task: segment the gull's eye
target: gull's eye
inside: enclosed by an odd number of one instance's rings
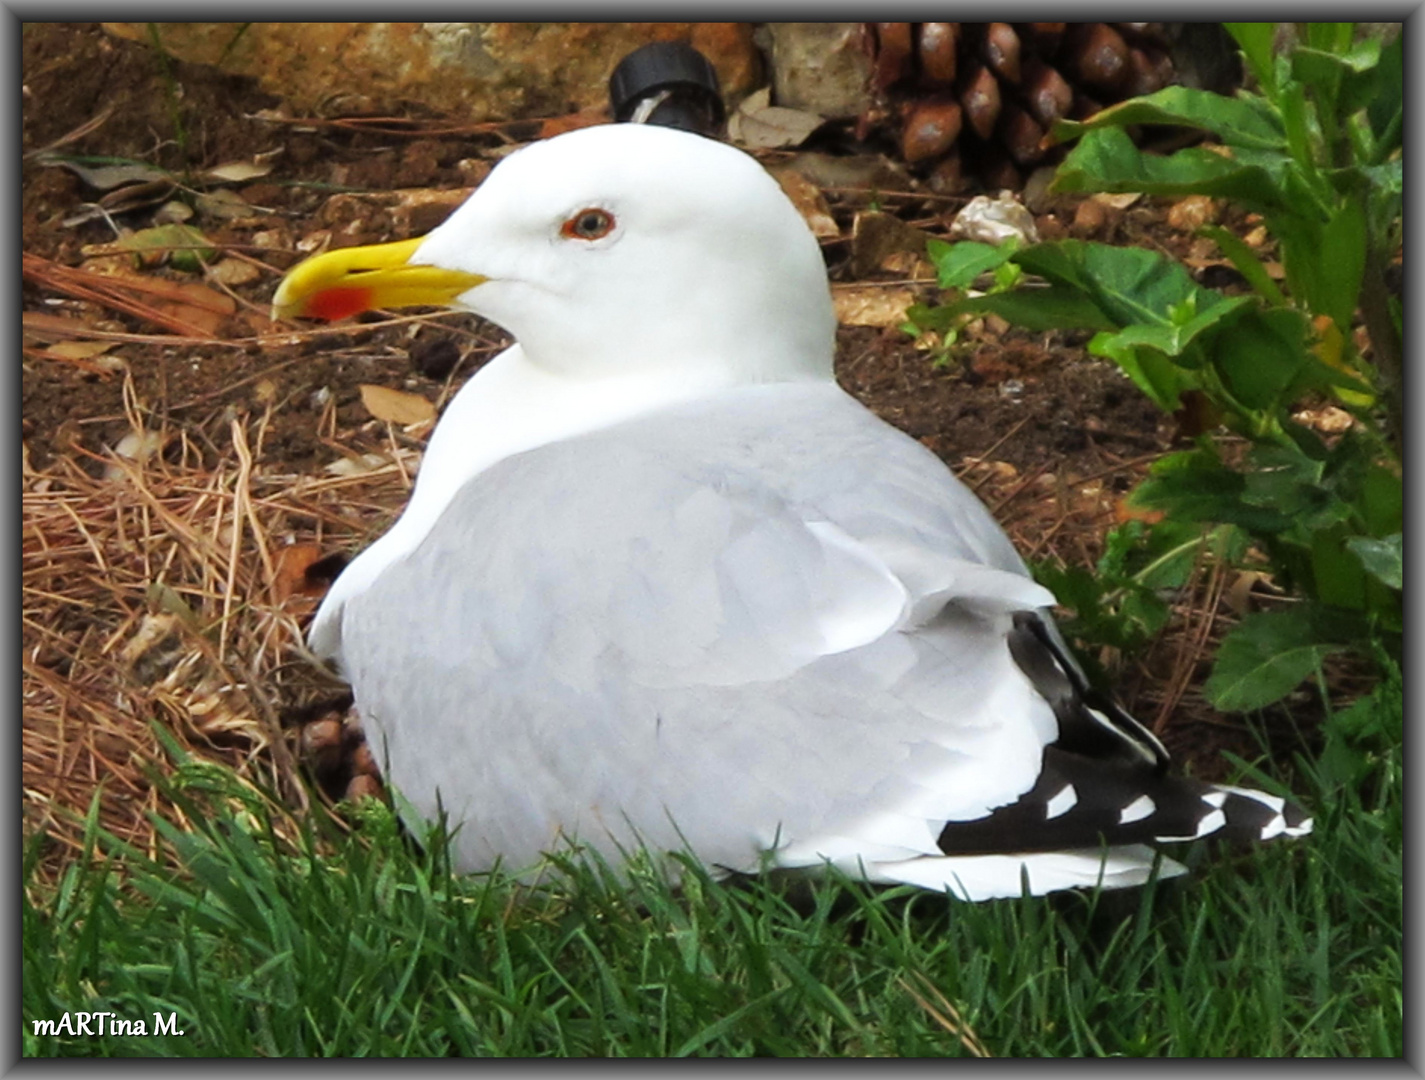
[[[562,236],[569,239],[596,240],[608,235],[615,226],[615,218],[607,211],[597,208],[587,208],[576,213],[562,224],[560,231]]]

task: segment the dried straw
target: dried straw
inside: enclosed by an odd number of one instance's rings
[[[177,808],[165,803],[145,776],[145,768],[164,759],[152,727],[163,728],[193,755],[226,763],[302,808],[308,798],[281,718],[303,704],[340,691],[307,657],[299,628],[318,600],[283,568],[282,550],[301,543],[332,551],[360,548],[387,524],[407,498],[410,461],[343,478],[287,476],[252,452],[262,417],[239,416],[231,421],[231,447],[209,468],[181,429],[163,431],[165,451],[145,461],[60,457],[43,473],[24,463],[22,482],[22,781],[25,834],[45,829],[54,841],[49,861],[54,867],[82,846],[84,815],[97,789],[102,826],[141,849],[156,850],[150,813],[178,820]],[[143,423],[131,398],[131,424]]]

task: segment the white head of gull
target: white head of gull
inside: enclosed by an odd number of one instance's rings
[[[334,317],[369,308],[437,303],[475,312],[508,329],[518,342],[471,377],[436,427],[406,513],[335,582],[309,632],[313,649],[347,676],[386,777],[422,816],[447,812],[461,869],[532,870],[544,853],[575,842],[619,863],[631,849],[688,850],[717,872],[834,865],[874,882],[908,882],[973,900],[1066,888],[1141,884],[1151,873],[1157,843],[1223,832],[1259,838],[1308,832],[1311,822],[1279,797],[1172,777],[1160,742],[1087,684],[1046,611],[1051,604],[982,504],[923,446],[874,417],[833,382],[834,320],[820,248],[781,189],[752,158],[724,144],[673,129],[624,124],[575,131],[512,153],[447,221],[423,239],[329,252],[295,268],[273,298],[277,314]]]

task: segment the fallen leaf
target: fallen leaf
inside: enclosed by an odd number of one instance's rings
[[[835,238],[840,236],[840,229],[833,217],[828,203],[820,188],[794,170],[784,169],[771,170],[774,177],[802,216],[815,236],[819,238]]]
[[[163,433],[144,430],[128,432],[112,450],[116,455],[139,464],[144,463],[163,448],[167,440]],[[119,480],[125,476],[125,470],[117,464],[110,464],[105,471],[105,478],[109,480]]]
[[[122,214],[166,201],[177,188],[171,180],[163,179],[131,184],[107,193],[96,202],[82,204],[77,212],[64,218],[60,224],[65,228],[72,228],[97,219],[111,220],[114,215]]]
[[[331,229],[319,229],[297,240],[294,246],[301,253],[305,255],[312,255],[325,250],[329,247],[332,239]]]
[[[260,209],[251,205],[239,193],[226,189],[220,189],[210,193],[198,195],[195,201],[199,212],[208,217],[226,221],[244,219],[260,216]]]
[[[1355,420],[1351,413],[1337,407],[1329,405],[1316,410],[1306,409],[1293,414],[1292,420],[1327,434],[1340,434],[1354,425]]]
[[[152,218],[155,225],[182,223],[192,219],[194,213],[193,209],[187,204],[180,200],[175,199],[166,203],[157,210]]]
[[[847,326],[897,327],[906,321],[906,311],[915,301],[914,293],[909,288],[888,288],[873,286],[833,286],[833,304],[838,323]]]
[[[274,569],[273,596],[277,604],[282,604],[294,595],[319,596],[325,591],[325,587],[311,582],[307,577],[308,568],[323,558],[321,546],[314,544],[294,544],[282,548],[277,552]]]
[[[47,354],[63,359],[89,359],[107,351],[114,346],[115,342],[97,341],[63,341],[50,346],[44,350]]]
[[[149,651],[177,634],[182,624],[181,620],[176,614],[165,612],[154,614],[144,614],[137,630],[120,651],[120,659],[124,664],[132,666]]]
[[[1253,606],[1250,599],[1252,588],[1259,580],[1263,580],[1265,575],[1256,571],[1245,570],[1239,571],[1224,596],[1227,605],[1241,617],[1250,613]]]
[[[22,329],[25,335],[33,339],[42,340],[64,339],[91,331],[92,327],[82,320],[50,313],[29,311],[21,313]]]
[[[159,302],[152,305],[157,311],[180,321],[210,336],[216,336],[225,316],[208,308],[179,303]]]
[[[1137,520],[1149,525],[1154,524],[1162,520],[1164,516],[1164,511],[1143,508],[1129,505],[1126,496],[1116,501],[1116,520],[1121,523]]]
[[[433,420],[435,416],[435,409],[432,403],[421,395],[398,391],[375,384],[361,384],[360,388],[363,404],[371,415],[378,419],[403,426]]]
[[[964,472],[979,471],[987,472],[998,481],[1008,481],[1016,479],[1020,471],[1010,463],[996,460],[987,460],[977,456],[965,455],[961,460]]]
[[[250,263],[239,259],[226,258],[209,269],[212,280],[227,286],[235,286],[247,284],[258,279],[261,275],[261,271]]]
[[[794,109],[770,105],[770,88],[763,88],[744,100],[729,120],[728,134],[731,141],[746,148],[757,149],[785,148],[799,145],[814,131],[825,123],[825,118],[815,114]]]
[[[166,200],[178,186],[169,178],[164,177],[125,186],[106,193],[98,200],[98,204],[111,213],[121,213]]]
[[[1167,224],[1173,229],[1184,232],[1191,232],[1217,220],[1218,214],[1218,206],[1216,200],[1204,195],[1190,195],[1180,200],[1169,209],[1167,216]]]
[[[122,254],[132,255],[140,266],[160,265],[166,259],[179,269],[198,269],[202,261],[214,258],[217,253],[209,240],[197,228],[179,223],[173,223],[140,230],[105,244],[86,245],[80,252],[87,257],[99,258]]]
[[[326,465],[324,470],[330,475],[343,478],[359,476],[384,468],[392,463],[388,455],[373,452],[362,455],[343,457]]]
[[[608,107],[601,104],[561,116],[547,119],[542,122],[539,137],[543,139],[574,130],[607,123],[610,119]]]
[[[878,211],[862,211],[855,215],[852,226],[850,272],[853,278],[860,279],[883,267],[891,256],[908,252],[919,258],[927,249],[928,233],[909,225],[894,215]]]
[[[1142,198],[1142,194],[1135,192],[1109,193],[1102,192],[1091,195],[1091,199],[1101,204],[1117,210],[1123,210],[1133,205]]]
[[[239,161],[218,166],[205,173],[208,178],[220,181],[238,183],[264,177],[273,170],[271,162]]]
[[[91,168],[72,161],[64,160],[54,162],[75,173],[89,186],[102,191],[110,191],[127,184],[159,180],[172,182],[172,177],[165,171],[156,167],[140,163],[107,165]]]

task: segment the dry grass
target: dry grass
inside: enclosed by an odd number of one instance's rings
[[[52,865],[81,846],[83,815],[98,790],[102,825],[143,849],[155,846],[149,813],[180,817],[153,789],[144,772],[163,757],[151,727],[160,726],[196,755],[225,762],[305,809],[309,796],[294,759],[294,737],[281,721],[296,705],[340,691],[312,662],[301,644],[301,625],[319,599],[302,574],[316,552],[358,549],[387,523],[407,498],[410,459],[344,478],[283,475],[259,454],[265,417],[249,415],[231,419],[231,448],[208,466],[182,429],[158,430],[163,449],[142,461],[62,455],[43,473],[24,465],[22,481],[22,775],[25,832],[43,829],[53,836]],[[142,431],[141,409],[129,394],[132,425]]]

